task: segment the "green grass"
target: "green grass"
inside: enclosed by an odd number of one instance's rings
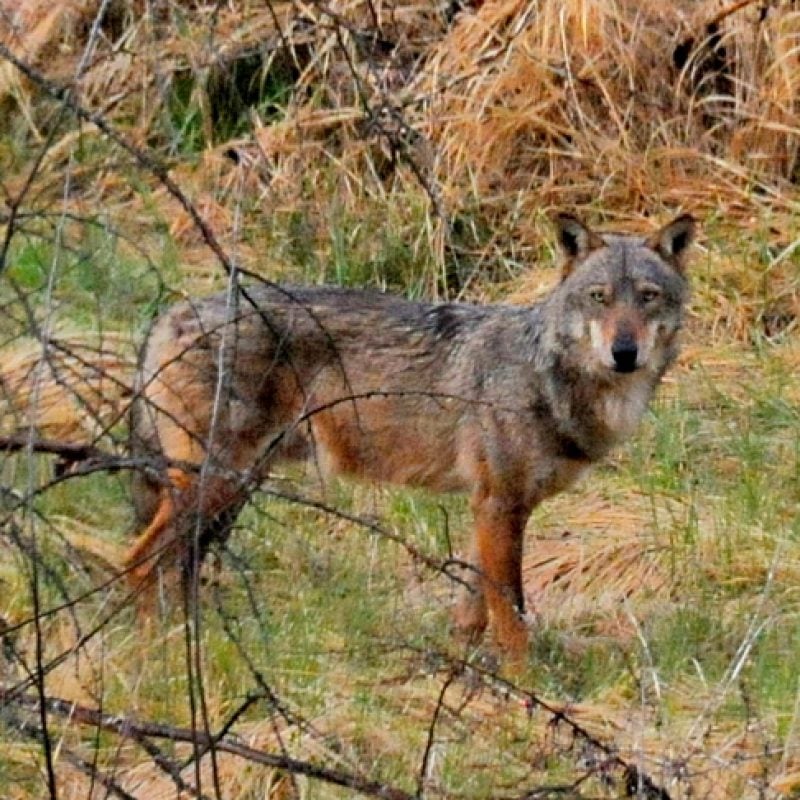
[[[766,578],[772,551],[779,547],[797,559],[796,523],[787,516],[797,484],[797,461],[775,456],[798,449],[792,412],[782,403],[768,401],[775,386],[764,375],[755,392],[708,409],[686,406],[678,396],[660,403],[637,440],[611,470],[602,470],[569,498],[557,501],[560,508],[580,507],[584,493],[603,486],[613,498],[633,489],[660,503],[663,496],[682,498],[685,515],[665,524],[662,514],[657,535],[669,549],[674,584],[668,595],[638,611],[641,639],[598,635],[601,619],[586,615],[573,626],[541,619],[523,682],[548,698],[598,706],[605,713],[624,713],[621,698],[640,710],[643,690],[660,725],[681,727],[689,703],[693,717],[714,700],[707,725],[737,728],[753,718],[772,724],[777,743],[790,727],[800,661],[797,593],[790,574]],[[220,574],[203,590],[201,649],[205,685],[217,723],[255,684],[253,665],[271,687],[373,776],[412,790],[436,696],[444,678],[438,656],[428,661],[421,652],[461,654],[450,641],[446,600],[452,590],[445,579],[416,566],[404,550],[361,529],[289,503],[261,498],[243,515]],[[571,750],[542,745],[539,720],[530,721],[518,706],[492,696],[487,708],[445,714],[438,728],[434,781],[448,795],[479,798],[528,783],[556,784],[576,774]],[[188,681],[180,614],[173,613],[143,640],[126,611],[103,637],[102,658],[109,659],[101,691],[107,708],[134,709],[139,717],[187,724]],[[374,513],[428,554],[445,558],[449,546],[461,547],[468,518],[463,500],[399,491],[375,491],[341,483],[327,497],[345,511]],[[113,477],[71,481],[49,492],[41,511],[79,520],[116,540],[126,515],[106,513],[123,505],[120,482]],[[753,641],[740,672],[718,702],[714,701],[749,636]],[[309,797],[346,797],[348,792],[314,784]],[[451,708],[463,703],[467,684],[457,681],[449,691]],[[66,553],[53,542],[47,561],[67,565]],[[263,717],[263,705],[252,710],[241,723],[255,726]],[[102,652],[93,649],[81,660],[99,667]],[[62,647],[56,636],[46,649],[52,656]],[[46,604],[59,601],[56,590],[44,593]],[[753,528],[763,522],[763,538],[753,539]],[[546,530],[552,521],[545,508],[540,520]],[[731,476],[726,459],[735,459],[740,465]],[[88,623],[94,601],[80,611]],[[534,752],[539,755],[536,770],[529,769]],[[18,604],[3,609],[19,616]],[[62,567],[62,578],[76,577]]]
[[[779,775],[783,747],[797,738],[796,703],[800,665],[800,526],[795,509],[800,498],[800,448],[793,344],[755,339],[716,350],[707,346],[698,361],[678,368],[632,442],[573,490],[538,509],[529,525],[527,552],[579,543],[586,558],[532,601],[537,616],[526,667],[513,681],[559,705],[627,758],[640,746],[656,759],[688,758],[689,775],[673,796],[699,786],[710,771],[732,791],[753,797],[753,784],[736,784],[736,758],[705,759],[703,736],[712,755],[722,739],[758,729],[763,742],[747,746],[769,776]],[[199,664],[212,727],[220,725],[247,695],[266,685],[317,733],[276,718],[284,746],[296,756],[350,769],[414,792],[434,717],[434,742],[427,774],[432,796],[478,798],[519,794],[521,787],[555,786],[575,781],[593,755],[542,710],[529,715],[520,700],[465,673],[451,676],[452,660],[493,668],[491,647],[468,650],[450,635],[449,607],[459,587],[414,559],[403,545],[331,514],[261,494],[243,513],[216,572],[207,568],[200,594]],[[48,676],[48,691],[114,712],[175,725],[190,725],[191,672],[186,655],[186,619],[175,606],[149,629],[138,623],[117,583],[44,622],[44,660],[68,655]],[[87,330],[99,320],[110,330],[136,331],[181,281],[179,246],[160,228],[162,247],[158,268],[146,266],[100,225],[66,230],[67,248],[30,235],[15,240],[9,275],[28,296],[35,313],[44,313],[48,280],[60,321]],[[50,609],[114,576],[108,553],[121,555],[132,524],[124,475],[101,474],[59,482],[36,498],[32,512],[13,515],[23,534],[35,531],[45,567],[39,574],[40,603]],[[437,284],[433,255],[420,259],[398,226],[379,236],[377,216],[357,221],[342,210],[321,257],[306,217],[299,210],[267,233],[290,279],[388,287],[414,296]],[[341,482],[325,486],[324,501],[343,512],[378,519],[382,527],[433,559],[445,559],[466,549],[470,518],[466,499]],[[29,561],[5,536],[0,577],[0,617],[17,623],[32,614]],[[20,753],[13,723],[0,712],[0,738],[16,747],[0,754],[0,785],[14,783],[22,797],[36,796],[41,759],[36,746]],[[76,729],[69,734],[70,746],[98,752],[101,764],[125,770],[148,761],[135,747],[117,749],[118,737]],[[52,479],[51,459],[8,456],[3,460],[3,484],[21,491]],[[280,749],[268,702],[252,706],[234,728],[271,753]],[[277,775],[224,760],[230,797],[258,796]],[[30,627],[15,633],[4,667],[11,681],[22,680],[35,650]],[[627,543],[642,545],[618,579],[631,590],[605,587],[602,577],[581,585],[581,569],[612,569]],[[580,796],[617,797],[621,789],[595,777],[583,783]],[[353,796],[346,790],[311,781],[303,796],[328,799]],[[654,562],[663,582],[637,587],[634,577]],[[291,487],[318,497],[320,486],[291,472]],[[75,640],[110,614],[97,635],[73,654]],[[164,745],[177,760],[187,755],[184,746]],[[610,539],[621,547],[591,560]],[[453,680],[437,713],[437,698],[446,680]],[[17,319],[5,321],[10,349]],[[687,730],[701,737],[687,744]],[[708,288],[701,275],[699,297]]]
[[[99,321],[112,331],[128,325],[131,332],[140,326],[157,304],[165,283],[177,274],[166,256],[160,265],[144,263],[119,237],[108,231],[102,219],[88,219],[80,224],[65,220],[60,241],[47,238],[54,234],[49,227],[33,234],[17,238],[9,256],[8,276],[29,299],[32,308],[46,310],[44,304],[48,302],[58,321],[82,328],[94,329]],[[3,286],[0,297],[10,300],[12,296]]]
[[[164,133],[169,142],[169,150],[184,157],[197,157],[204,148],[242,137],[251,132],[253,114],[266,123],[279,120],[292,96],[296,74],[295,66],[288,57],[265,60],[263,54],[255,53],[249,57],[237,59],[229,64],[221,63],[206,71],[184,69],[174,74],[167,92],[163,121]]]
[[[288,213],[275,236],[284,266],[284,279],[309,284],[328,284],[353,287],[367,287],[390,291],[414,298],[420,298],[433,287],[442,284],[436,272],[435,257],[424,241],[416,241],[407,231],[418,230],[424,223],[425,208],[414,202],[395,209],[381,203],[366,212],[355,213],[332,201],[328,209],[330,225],[323,233],[317,230],[310,213],[298,210]],[[336,189],[333,185],[324,190],[335,197]]]
[[[424,662],[411,657],[409,647],[453,652],[443,598],[450,592],[445,579],[416,571],[403,548],[313,511],[262,498],[243,518],[230,546],[246,573],[225,560],[219,586],[203,592],[202,656],[205,685],[219,722],[234,701],[253,689],[254,677],[242,656],[243,651],[280,696],[327,731],[327,717],[335,718],[333,739],[375,777],[412,789],[440,676],[425,677]],[[784,405],[766,402],[771,387],[762,385],[759,393],[702,421],[678,399],[663,402],[616,470],[597,476],[613,492],[636,486],[658,502],[662,492],[714,507],[698,509],[688,530],[682,520],[670,532],[676,563],[674,598],[649,610],[641,622],[646,655],[639,641],[595,638],[590,617],[575,630],[544,621],[532,641],[530,668],[523,680],[547,697],[603,706],[609,693],[620,693],[636,706],[644,668],[658,677],[662,697],[650,701],[665,724],[679,724],[687,683],[710,698],[724,681],[758,614],[758,601],[765,592],[763,570],[750,575],[736,558],[736,547],[756,548],[747,535],[763,507],[766,519],[777,524],[788,508],[783,477],[788,473],[796,485],[797,464],[773,458],[772,450],[796,435]],[[103,652],[111,659],[102,688],[106,707],[133,708],[140,717],[187,724],[188,681],[179,614],[168,619],[146,644],[134,633],[132,617],[126,612],[103,638]],[[800,665],[796,591],[778,577],[770,590],[769,623],[755,640],[735,686],[711,714],[715,725],[742,725],[751,717],[776,720],[777,729],[787,729]],[[442,721],[435,776],[444,792],[477,798],[531,780],[526,764],[532,743],[526,716],[517,709],[486,738],[478,714]],[[400,491],[376,492],[339,484],[332,495],[336,505],[352,511],[380,509],[384,524],[398,529],[424,551],[444,558],[451,536],[459,546],[468,520],[463,501]],[[117,538],[124,515],[106,513],[124,505],[119,480],[100,477],[69,482],[47,493],[42,512],[71,517]],[[540,765],[542,782],[557,783],[575,773],[571,758],[556,748]],[[739,481],[729,477],[719,461],[730,457],[740,461]],[[311,797],[345,797],[348,793],[315,785]],[[790,521],[769,535],[795,544]],[[70,563],[57,544],[50,544],[48,563]],[[242,722],[254,725],[264,713],[258,707]],[[733,425],[740,434],[733,442],[719,433]],[[589,642],[574,650],[569,642],[578,633]],[[46,604],[60,601],[56,589],[43,595]],[[457,684],[450,692],[457,699],[465,690]],[[62,580],[76,577],[62,566]],[[410,586],[420,594],[409,603]],[[85,659],[98,665],[99,652]],[[581,490],[569,502],[580,505]]]

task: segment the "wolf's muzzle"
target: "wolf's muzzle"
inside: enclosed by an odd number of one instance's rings
[[[615,371],[622,373],[628,373],[632,372],[637,368],[638,348],[637,343],[631,334],[624,334],[617,337],[614,341],[611,350]]]

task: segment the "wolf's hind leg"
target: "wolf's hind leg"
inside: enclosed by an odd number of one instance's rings
[[[158,574],[170,586],[193,575],[206,556],[211,544],[226,537],[246,500],[247,487],[235,478],[214,475],[201,477],[198,473],[191,474],[176,468],[167,470],[169,485],[162,488],[160,501],[154,516],[126,554],[125,561],[133,587],[149,593]]]
[[[224,541],[253,488],[254,468],[259,466],[258,475],[263,465],[256,465],[261,440],[257,419],[242,432],[232,430],[223,417],[219,422],[218,440],[225,443],[209,456],[196,443],[198,438],[185,431],[177,432],[174,426],[163,426],[160,439],[167,462],[172,464],[166,471],[166,485],[162,486],[155,512],[128,552],[125,561],[133,587],[145,589],[153,584],[158,574],[165,583],[177,585],[179,581],[194,576],[214,542]],[[194,468],[175,466],[180,462],[198,465]]]
[[[180,496],[192,486],[193,478],[181,469],[171,468],[167,470],[168,485],[161,488],[160,495],[153,517],[126,554],[124,563],[129,575],[129,581],[134,588],[141,588],[150,582],[157,564],[170,560],[168,551],[178,546],[177,522],[179,518]]]

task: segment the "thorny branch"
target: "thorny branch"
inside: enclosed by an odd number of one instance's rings
[[[31,439],[27,436],[19,435],[0,436],[0,452],[21,452],[29,449],[33,452],[55,455],[59,456],[59,461],[63,463],[66,470],[78,463],[90,461],[101,461],[107,465],[111,455],[91,444],[66,442],[50,439]]]
[[[173,781],[179,790],[204,798],[182,778],[180,766],[153,743],[153,739],[193,744],[197,758],[214,748],[256,763],[352,789],[366,795],[401,800],[421,797],[436,730],[446,691],[461,669],[477,673],[485,683],[519,698],[530,711],[536,707],[549,715],[553,726],[567,726],[574,735],[604,755],[604,764],[621,770],[629,795],[668,800],[668,793],[640,770],[570,717],[568,713],[498,677],[496,673],[464,663],[452,667],[440,693],[429,727],[416,795],[358,775],[291,758],[284,750],[279,756],[242,745],[231,732],[233,725],[255,699],[249,697],[216,734],[104,714],[97,710],[50,697],[39,697],[22,693],[34,680],[12,689],[0,688],[0,705],[13,705],[89,725],[135,741]],[[15,66],[44,91],[63,103],[61,113],[67,108],[83,120],[93,124],[157,178],[186,211],[227,273],[234,272],[234,264],[219,243],[214,232],[182,189],[171,177],[167,167],[150,153],[135,146],[110,124],[105,116],[82,107],[72,89],[55,84],[0,43],[0,55]],[[142,460],[113,457],[93,445],[75,445],[44,439],[24,440],[20,437],[1,437],[0,451],[20,452],[26,449],[57,456],[64,470],[36,492],[48,490],[62,480],[103,470],[153,468]],[[372,108],[365,94],[361,95],[363,110],[373,129],[385,138],[394,157],[404,159],[428,195],[436,215],[446,222],[436,187],[411,156],[401,134],[382,123],[384,108]],[[415,558],[435,570],[448,574],[448,568],[465,566],[453,559],[442,562],[425,555],[402,537],[371,520],[341,511],[335,507],[266,487],[265,492],[355,522],[402,545]],[[2,270],[16,223],[26,215],[20,210],[59,126],[55,124],[17,197],[9,198],[6,235],[0,251],[0,272]],[[129,800],[133,797],[114,781],[78,755],[62,747],[61,751],[75,766],[100,781],[110,793]],[[38,610],[34,617],[4,629],[3,636],[74,605],[107,587],[115,578],[55,608]],[[341,32],[343,21],[324,4],[316,1],[314,5],[333,20],[341,47],[358,88],[362,90],[361,80]],[[106,616],[72,648],[38,670],[42,675],[61,663],[104,627],[122,605]],[[14,721],[26,736],[49,738],[44,730],[26,721]],[[291,717],[271,690],[259,696],[291,722]],[[523,796],[540,797],[546,790],[534,789]],[[730,13],[749,3],[739,2],[725,10]]]
[[[432,714],[428,730],[426,744],[421,761],[420,766],[417,783],[417,797],[421,798],[424,796],[429,770],[431,765],[434,748],[436,727],[441,713],[444,706],[444,701],[446,693],[455,680],[458,673],[454,670],[449,673],[446,677],[439,692],[433,714]]]
[[[113,777],[100,770],[97,765],[85,759],[70,749],[62,745],[58,750],[61,756],[74,767],[105,787],[109,794],[122,800],[139,800],[135,796],[126,791]],[[10,726],[21,732],[27,738],[43,745],[45,733],[36,725],[24,719],[13,717],[7,720]]]
[[[60,102],[81,119],[94,125],[112,141],[132,156],[137,163],[154,175],[187,212],[208,246],[227,273],[233,272],[233,264],[211,228],[184,192],[169,174],[169,169],[148,152],[135,146],[110,124],[104,115],[87,109],[79,103],[71,89],[54,83],[29,64],[15,55],[6,45],[0,42],[0,56],[12,64],[29,79],[52,97]]]
[[[355,86],[369,129],[383,137],[389,148],[393,163],[399,160],[406,164],[426,194],[436,216],[444,224],[448,237],[450,232],[450,222],[443,205],[439,188],[409,151],[408,139],[420,136],[417,132],[412,130],[403,120],[398,118],[387,97],[376,107],[371,104],[361,76],[348,47],[342,32],[346,31],[352,36],[357,36],[362,32],[353,29],[341,15],[320,0],[313,0],[313,5],[334,22],[334,34],[339,48],[342,53]],[[385,47],[391,44],[380,38],[380,32],[376,25],[372,38],[374,44],[382,43]]]
[[[574,738],[583,742],[603,757],[602,768],[606,770],[613,769],[620,771],[627,787],[634,787],[629,796],[643,797],[647,800],[670,800],[670,794],[639,767],[621,756],[614,745],[605,742],[572,717],[568,711],[545,700],[536,692],[526,689],[503,677],[495,670],[483,667],[478,663],[424,650],[406,643],[401,646],[413,653],[429,658],[434,655],[448,671],[448,676],[441,692],[437,710],[441,706],[443,695],[455,675],[464,676],[468,682],[477,681],[505,699],[514,698],[530,715],[538,710],[548,714],[550,727],[556,728],[563,725],[568,729]],[[513,800],[537,796],[535,792],[527,792]],[[584,781],[591,773],[591,769],[580,781]]]
[[[477,679],[497,693],[517,699],[530,714],[537,709],[548,714],[552,728],[566,726],[574,737],[604,756],[599,766],[588,769],[586,774],[570,787],[573,791],[598,768],[607,774],[613,770],[620,771],[627,795],[656,800],[670,800],[670,794],[639,767],[621,756],[613,746],[603,741],[570,716],[568,712],[544,700],[536,693],[522,688],[494,672],[471,663],[437,654],[449,664],[449,673],[440,690],[439,699],[430,725],[416,794],[411,795],[403,790],[341,770],[334,770],[290,757],[285,752],[279,755],[252,748],[235,741],[230,732],[235,720],[262,695],[249,697],[222,727],[219,733],[211,737],[198,730],[105,714],[82,705],[50,697],[45,702],[47,712],[82,725],[90,725],[134,740],[153,757],[158,756],[159,766],[174,778],[180,779],[180,771],[174,763],[165,761],[149,740],[161,739],[192,744],[206,750],[212,747],[258,764],[346,787],[365,795],[396,800],[408,800],[423,797],[424,781],[430,756],[436,722],[443,707],[444,694],[458,676]],[[33,710],[38,707],[39,699],[15,689],[0,687],[0,705],[10,704]],[[541,787],[513,797],[519,800],[543,796]]]
[[[210,737],[199,730],[138,720],[134,718],[105,714],[91,708],[57,698],[48,697],[43,701],[47,713],[83,725],[88,725],[137,741],[139,737],[163,739],[176,743],[192,744],[230,754],[254,763],[304,776],[350,789],[364,795],[389,800],[415,800],[415,796],[396,787],[377,781],[370,780],[360,775],[317,765],[310,762],[260,750],[236,741],[228,734]],[[39,707],[39,699],[33,695],[23,694],[0,687],[0,704],[11,704],[36,711]]]

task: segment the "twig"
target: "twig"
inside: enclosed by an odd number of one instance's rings
[[[402,138],[394,128],[383,124],[382,110],[390,108],[389,102],[382,102],[377,109],[370,104],[363,82],[342,35],[342,28],[352,35],[358,35],[343,17],[321,0],[312,0],[314,6],[333,21],[335,38],[344,58],[354,83],[359,100],[370,126],[386,140],[392,156],[393,162],[399,158],[408,166],[419,184],[428,197],[435,215],[442,223],[449,240],[451,225],[442,202],[441,192],[424,170],[410,154]],[[381,40],[381,33],[377,26],[373,36],[377,42]],[[401,118],[401,127],[411,131],[412,127]],[[415,135],[421,135],[414,131]]]
[[[547,702],[534,692],[523,688],[499,676],[496,672],[467,661],[440,654],[443,661],[454,674],[467,672],[506,696],[518,698],[530,714],[537,708],[549,715],[551,726],[566,725],[574,737],[582,741],[605,757],[605,768],[612,767],[618,769],[622,774],[627,786],[632,786],[641,793],[637,796],[657,800],[671,800],[669,793],[638,767],[620,756],[615,747],[603,741],[574,719],[565,711]],[[430,652],[406,643],[404,647],[408,650],[428,656]],[[533,796],[530,791],[521,796],[517,796],[515,800]]]
[[[83,758],[73,751],[62,746],[59,751],[62,756],[77,769],[86,774],[94,781],[98,782],[111,794],[123,800],[139,800],[135,796],[130,794],[109,775],[102,771],[93,763]]]
[[[96,764],[88,761],[62,744],[59,748],[60,755],[76,768],[105,787],[109,793],[123,800],[138,800],[117,783],[111,776],[99,770]],[[140,737],[130,736],[150,755],[156,765],[170,776],[178,789],[200,800],[211,800],[207,797],[202,795],[184,781],[177,766],[161,752],[159,748],[144,737]],[[25,736],[38,742],[42,742],[44,737],[43,731],[37,726],[26,720],[21,718],[15,713],[8,722],[15,729],[20,731]],[[4,713],[8,713],[7,704]]]
[[[351,773],[332,769],[306,761],[263,751],[224,737],[212,743],[211,738],[201,731],[159,723],[138,720],[133,718],[102,713],[94,709],[58,698],[44,697],[44,708],[47,713],[79,724],[92,726],[136,741],[138,737],[159,738],[178,743],[186,743],[208,747],[214,746],[218,750],[260,765],[284,770],[352,790],[364,795],[389,800],[417,800],[416,796],[396,787]],[[27,694],[21,694],[0,686],[0,703],[12,704],[35,711],[40,708],[39,697]]]
[[[181,774],[181,767],[171,759],[166,756],[163,751],[146,737],[131,732],[131,737],[151,758],[154,764],[170,777],[178,790],[189,793],[198,800],[209,800],[209,798],[198,789],[190,785],[186,782]]]
[[[451,670],[441,687],[428,729],[426,744],[420,766],[417,785],[417,797],[424,798],[425,786],[427,781],[435,738],[435,730],[444,705],[444,698],[447,691],[454,681],[457,675],[457,670]]]
[[[168,168],[149,153],[135,146],[114,128],[103,115],[84,108],[75,98],[71,89],[54,83],[29,64],[16,56],[5,44],[0,43],[0,56],[11,63],[28,78],[53,98],[58,100],[81,119],[94,125],[158,179],[189,215],[205,241],[227,273],[233,271],[233,265],[209,225],[183,191],[171,177]]]
[[[17,452],[29,450],[35,452],[56,455],[63,461],[71,465],[78,462],[93,460],[101,460],[114,459],[112,455],[90,444],[84,443],[73,443],[50,439],[36,439],[30,440],[26,435],[14,435],[12,436],[0,436],[0,452]]]
[[[699,26],[709,37],[713,37],[719,33],[719,26],[726,18],[751,5],[758,0],[737,0],[737,1],[719,11]],[[681,53],[680,60],[684,63],[695,46],[696,38],[696,34],[692,33],[679,42],[673,52],[676,54]],[[705,40],[710,44],[712,39]]]
[[[736,0],[738,1],[722,9],[705,23],[706,29],[716,26],[729,16],[760,0]]]
[[[222,602],[217,597],[216,610],[221,620],[226,634],[233,643],[260,689],[259,693],[252,695],[249,700],[265,700],[270,710],[270,723],[282,755],[288,756],[288,751],[280,728],[276,719],[276,712],[287,723],[296,727],[320,741],[325,737],[306,720],[292,712],[270,687],[262,673],[257,667],[240,638],[234,631],[231,616],[225,612]],[[246,593],[251,611],[256,619],[258,616],[258,606],[254,599],[249,583],[246,583]],[[243,712],[244,708],[230,716],[218,736],[222,737],[234,723],[236,716]],[[299,790],[296,784],[295,776],[291,775],[295,791],[299,796]]]
[[[129,793],[123,788],[110,776],[101,771],[92,763],[86,760],[71,750],[62,745],[59,749],[60,755],[76,768],[98,782],[105,787],[109,794],[117,797],[121,800],[137,800],[137,798]],[[15,729],[20,730],[23,735],[40,743],[44,741],[45,733],[38,727],[25,720],[12,718],[11,723]]]

